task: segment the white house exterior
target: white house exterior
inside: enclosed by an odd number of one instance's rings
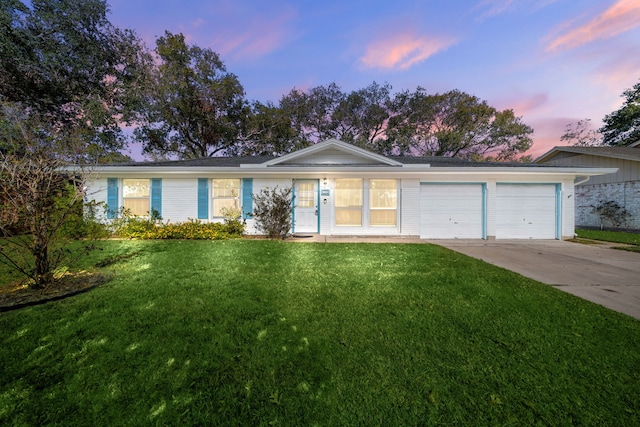
[[[337,140],[329,140],[281,157],[264,157],[206,158],[191,160],[105,166],[98,170],[89,188],[90,198],[106,203],[111,213],[124,205],[142,215],[155,209],[165,221],[182,222],[194,219],[205,221],[222,221],[221,209],[226,206],[236,206],[242,209],[248,233],[257,233],[251,214],[253,207],[252,195],[267,187],[293,187],[293,234],[418,236],[425,239],[560,239],[574,237],[574,182],[585,177],[613,173],[615,168],[560,167],[518,164],[474,163],[445,158],[385,157]]]

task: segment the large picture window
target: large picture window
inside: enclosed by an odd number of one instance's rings
[[[369,192],[370,226],[396,226],[397,220],[397,181],[388,179],[372,179],[369,183]]]
[[[239,209],[240,205],[239,201],[240,189],[240,179],[213,179],[213,217],[224,217],[224,209]]]
[[[363,187],[363,183],[362,179],[353,179],[336,179],[335,194],[335,201],[336,225],[341,226],[362,226]]]

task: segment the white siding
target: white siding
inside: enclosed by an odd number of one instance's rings
[[[100,203],[106,203],[107,199],[107,178],[97,178],[87,182],[87,195],[86,197],[88,201],[94,201]],[[98,219],[104,221],[106,220],[105,211],[100,207],[97,212]]]
[[[420,183],[419,179],[404,179],[401,181],[400,204],[401,219],[400,222],[400,234],[405,235],[411,235],[416,236],[420,234]]]
[[[267,188],[272,189],[276,187],[283,188],[291,188],[293,183],[291,178],[253,178],[253,194],[255,195],[259,193],[262,189]],[[260,234],[255,225],[255,220],[251,219],[246,219],[246,234]]]
[[[320,165],[325,164],[330,165],[341,164],[339,165],[352,164],[369,164],[374,162],[372,160],[334,149],[328,149],[321,152],[291,160],[290,162],[284,162],[280,164],[309,164]]]

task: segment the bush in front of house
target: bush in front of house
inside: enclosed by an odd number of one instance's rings
[[[292,189],[291,187],[280,188],[277,186],[272,189],[268,187],[264,188],[257,194],[253,194],[254,208],[252,216],[255,220],[257,229],[264,233],[270,238],[277,238],[284,239],[289,235],[292,225],[291,219],[293,206],[291,201]]]
[[[242,237],[244,230],[244,224],[238,220],[227,220],[223,223],[205,223],[199,220],[190,219],[189,221],[178,223],[163,223],[160,217],[154,214],[149,217],[136,217],[131,215],[124,211],[118,218],[113,221],[111,225],[113,233],[117,237],[133,239],[153,240],[176,239],[205,240],[223,240]]]

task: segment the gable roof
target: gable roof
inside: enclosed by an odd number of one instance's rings
[[[263,164],[268,167],[279,165],[291,165],[303,163],[310,164],[303,159],[310,159],[317,156],[322,153],[339,152],[351,160],[346,162],[344,156],[340,162],[331,160],[331,156],[325,158],[318,163],[310,163],[317,165],[343,165],[362,164],[375,165],[402,166],[402,163],[396,161],[388,157],[383,156],[350,144],[334,139],[330,139],[311,146],[268,161]]]
[[[535,163],[540,163],[551,160],[554,157],[560,153],[570,153],[588,155],[636,161],[640,161],[640,147],[621,147],[607,146],[587,147],[565,146],[557,146],[552,149],[535,160]]]

